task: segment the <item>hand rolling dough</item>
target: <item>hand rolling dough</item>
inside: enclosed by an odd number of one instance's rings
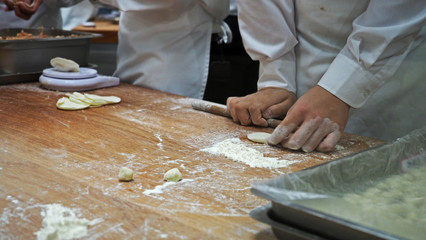
[[[270,133],[262,132],[254,132],[249,134],[248,133],[247,138],[250,140],[254,142],[261,143],[267,143],[267,141],[271,134]]]

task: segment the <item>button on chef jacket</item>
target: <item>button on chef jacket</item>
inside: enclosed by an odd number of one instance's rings
[[[114,75],[119,77],[121,81],[149,88],[195,98],[202,98],[206,85],[209,63],[210,41],[214,23],[218,21],[202,6],[201,2],[208,3],[210,9],[218,16],[225,18],[229,11],[229,0],[219,0],[204,1],[196,0],[145,0],[128,0],[116,2],[122,12],[120,18],[119,41],[117,53],[117,68]]]
[[[3,9],[7,6],[0,2],[0,29],[13,28],[36,28],[41,27],[62,29],[62,19],[60,13],[60,7],[68,7],[77,4],[83,0],[44,0],[35,13],[29,20],[25,20],[20,18],[16,16],[14,11],[10,11],[6,12]]]
[[[392,140],[426,124],[426,46],[425,41],[426,1],[422,0],[338,0],[303,0],[299,1],[283,0],[270,1],[256,0],[237,0],[239,21],[244,44],[250,56],[260,62],[258,88],[273,87],[285,88],[296,93],[298,97],[317,84],[324,88],[352,107],[345,131],[366,136],[387,140]]]

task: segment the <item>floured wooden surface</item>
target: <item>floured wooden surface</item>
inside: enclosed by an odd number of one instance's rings
[[[345,134],[339,143],[338,150],[332,153],[305,153],[285,150],[249,141],[246,137],[248,133],[259,130],[272,132],[272,129],[239,126],[227,118],[193,110],[190,99],[123,84],[119,86],[89,92],[94,94],[119,96],[122,100],[120,104],[69,112],[56,109],[55,103],[64,93],[44,90],[36,83],[0,86],[0,235],[13,238],[35,238],[34,233],[40,230],[43,217],[39,215],[44,205],[57,203],[76,210],[78,216],[88,219],[103,219],[97,224],[89,227],[87,237],[95,239],[163,239],[274,239],[269,226],[251,219],[248,214],[253,209],[269,202],[252,194],[249,189],[252,183],[322,163],[381,144],[379,141],[357,136]],[[295,161],[291,166],[283,168],[253,168],[243,163],[201,150],[230,138],[239,138],[245,146],[256,149],[267,157]],[[176,183],[164,182],[164,172],[177,167],[183,175],[182,180]],[[134,170],[133,182],[119,182],[117,176],[119,169],[124,166]]]

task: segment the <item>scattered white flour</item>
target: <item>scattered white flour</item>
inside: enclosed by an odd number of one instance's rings
[[[37,237],[37,240],[43,240],[47,239],[52,240],[72,239],[81,238],[87,235],[87,227],[97,224],[103,221],[102,219],[88,220],[84,218],[77,218],[73,210],[65,207],[59,204],[48,204],[50,205],[45,205],[45,209],[41,210],[41,215],[43,218],[42,225],[42,229],[34,233]]]
[[[345,150],[345,147],[340,145],[336,145],[335,148],[336,151],[340,151]]]
[[[163,144],[162,146],[163,139],[162,139],[160,134],[156,133],[153,135],[159,140],[159,144],[158,142],[157,145],[161,151],[163,148]]]
[[[213,154],[222,155],[235,161],[244,163],[248,165],[253,168],[278,168],[287,167],[297,161],[285,160],[279,160],[278,158],[274,158],[266,157],[260,152],[255,149],[248,147],[243,144],[239,138],[231,138],[223,141],[209,148],[201,149],[201,151],[208,152]]]
[[[164,192],[162,190],[168,186],[176,184],[180,184],[177,182],[165,182],[164,184],[156,186],[154,189],[149,189],[144,191],[143,194],[147,195],[154,194],[160,194]],[[184,179],[179,183],[189,182],[194,181],[191,179]]]

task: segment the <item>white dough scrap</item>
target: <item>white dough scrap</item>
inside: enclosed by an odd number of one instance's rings
[[[102,102],[102,105],[105,104],[119,103],[121,100],[121,98],[114,96],[101,96],[93,94],[84,93],[84,95],[86,98],[91,100],[95,102],[101,104]]]
[[[91,105],[89,104],[78,102],[71,101],[70,99],[66,97],[63,97],[59,99],[56,104],[56,107],[63,110],[79,110],[87,108]]]
[[[66,93],[66,96],[68,96],[68,98],[64,97],[58,100],[57,104],[56,105],[59,109],[68,110],[78,110],[83,109],[89,107],[97,107],[108,104],[113,104],[121,102],[121,98],[114,96],[101,96],[93,94],[89,94],[85,93],[84,94],[77,92],[73,92],[72,94],[70,93]]]
[[[79,72],[79,64],[78,64],[72,60],[64,58],[58,57],[54,57],[56,58],[51,59],[50,64],[57,70],[63,72]]]
[[[133,174],[134,174],[132,170],[126,167],[122,167],[119,172],[118,179],[119,177],[119,181],[132,181],[133,179]]]
[[[182,179],[182,175],[178,168],[175,168],[171,169],[164,174],[164,180],[168,181],[169,182],[177,182]]]
[[[254,142],[261,143],[267,143],[268,140],[271,135],[270,133],[262,132],[254,132],[249,134],[248,133],[247,138],[250,140]]]

